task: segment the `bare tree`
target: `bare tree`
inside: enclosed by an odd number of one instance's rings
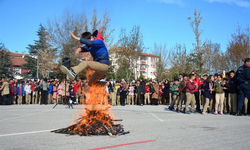
[[[170,54],[166,46],[166,42],[164,45],[160,44],[154,43],[154,49],[152,51],[153,54],[159,56],[158,61],[156,61],[156,72],[153,74],[156,76],[156,80],[158,81],[162,81],[162,80],[167,78],[168,76],[167,72],[166,74],[167,65],[171,62],[169,61],[170,55]]]
[[[206,51],[206,47],[205,46],[206,42],[207,41],[203,42],[200,40],[200,36],[202,33],[204,31],[199,29],[199,28],[202,18],[200,15],[200,11],[198,14],[195,8],[194,14],[194,18],[195,19],[191,20],[191,17],[186,18],[190,21],[189,24],[193,31],[195,35],[195,37],[196,43],[193,43],[195,54],[194,52],[193,58],[194,64],[197,69],[196,71],[201,74],[205,73],[207,71],[204,68],[205,60],[206,62],[204,55]]]
[[[246,57],[250,57],[250,32],[249,27],[247,27],[243,29],[242,28],[239,24],[237,27],[237,28],[234,33],[231,34],[231,39],[230,39],[228,44],[226,53],[228,58],[230,59],[231,65],[231,69],[235,69],[235,70],[240,66],[242,65],[242,59],[243,61]]]
[[[191,71],[195,69],[194,66],[193,61],[194,63],[192,56],[194,54],[190,54],[190,56],[187,52],[186,47],[185,45],[177,44],[175,46],[170,49],[170,56],[169,60],[171,61],[171,72],[174,77],[178,76],[178,74],[183,73],[189,74]]]
[[[140,26],[136,26],[136,24],[132,29],[129,34],[126,32],[126,28],[122,28],[121,30],[120,37],[118,45],[118,47],[110,49],[110,53],[116,53],[117,61],[116,63],[123,69],[126,71],[126,79],[128,80],[135,77],[133,76],[136,71],[137,65],[137,61],[139,58],[141,53],[145,47],[144,48],[143,36],[140,30]],[[119,73],[121,72],[116,72]]]
[[[79,63],[79,59],[83,56],[80,54],[77,58],[74,54],[76,48],[81,46],[81,44],[77,41],[73,40],[68,32],[73,30],[73,33],[79,37],[80,37],[82,33],[87,31],[91,32],[95,30],[99,30],[102,35],[103,35],[105,44],[106,44],[107,48],[108,48],[112,45],[113,39],[112,35],[114,31],[115,30],[110,28],[111,19],[108,15],[108,11],[106,11],[103,15],[103,17],[99,17],[102,19],[98,19],[97,12],[96,8],[95,10],[94,8],[93,13],[90,22],[84,11],[80,13],[74,14],[71,10],[67,9],[62,13],[61,17],[56,17],[48,19],[47,23],[47,27],[49,34],[50,39],[50,43],[55,47],[57,47],[60,52],[60,58],[65,57],[70,57],[73,63],[74,64],[75,64]],[[84,56],[89,57],[91,56],[89,55],[84,55]],[[88,59],[90,58],[85,58]]]

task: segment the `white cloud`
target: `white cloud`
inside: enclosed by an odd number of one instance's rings
[[[179,5],[180,7],[184,7],[184,2],[181,0],[147,0],[150,2],[158,2],[162,3],[171,4]]]
[[[250,8],[250,1],[248,0],[204,0],[211,3],[215,2],[224,3],[231,4],[235,4],[241,7]]]

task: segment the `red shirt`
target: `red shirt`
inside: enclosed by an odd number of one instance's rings
[[[74,92],[77,93],[78,93],[79,83],[78,81],[77,84],[74,85]]]
[[[163,91],[162,93],[163,87],[161,86],[159,86],[159,96],[162,96]]]
[[[200,83],[200,79],[198,78],[197,77],[194,81],[193,79],[194,85],[197,83],[197,88],[193,90],[195,91],[193,92],[198,92],[199,91]]]
[[[150,89],[148,85],[146,85],[145,88],[145,93],[150,93]]]
[[[195,87],[195,85],[194,80],[192,83],[189,79],[186,85],[186,92],[193,93],[194,93]]]

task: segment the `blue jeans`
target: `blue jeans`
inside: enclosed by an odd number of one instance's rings
[[[9,105],[9,95],[3,95],[3,105]]]
[[[237,111],[238,109],[238,111],[242,110],[242,107],[244,103],[245,98],[248,97],[246,98],[250,99],[250,85],[245,85],[243,82],[242,84],[240,84],[239,96],[238,107]]]

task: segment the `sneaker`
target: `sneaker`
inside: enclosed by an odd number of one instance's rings
[[[76,76],[76,73],[74,71],[70,70],[66,67],[62,65],[60,68],[62,72],[68,75],[70,79],[74,80]]]
[[[221,115],[223,115],[223,112],[220,112]]]
[[[190,114],[190,112],[188,111],[186,112],[184,113],[186,114]]]
[[[216,111],[215,110],[214,115],[217,115],[219,113]]]
[[[202,115],[206,115],[207,113],[206,112],[202,112]]]
[[[191,113],[196,113],[196,111],[191,111]]]

